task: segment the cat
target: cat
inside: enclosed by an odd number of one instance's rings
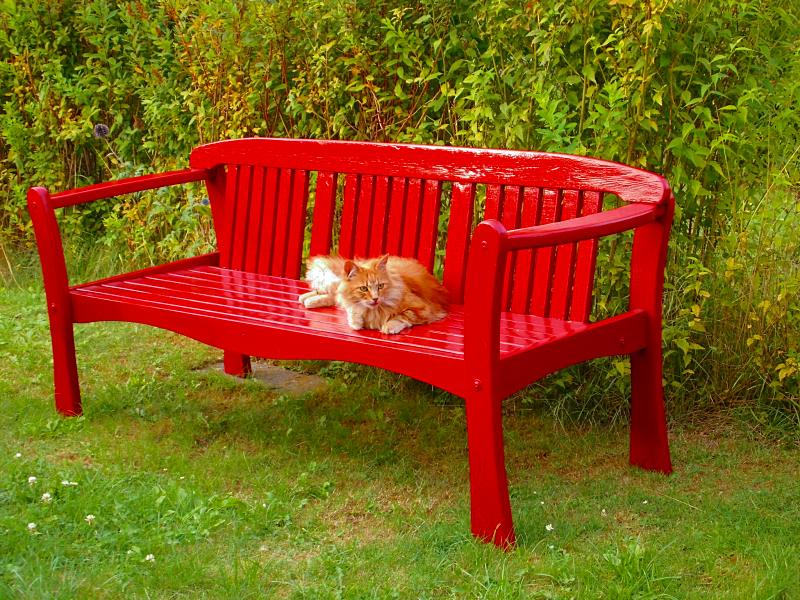
[[[300,303],[309,308],[339,305],[346,311],[349,326],[354,329],[375,329],[387,334],[396,334],[414,325],[430,323],[445,318],[448,308],[448,292],[436,278],[416,259],[387,255],[376,258],[351,260],[336,256],[317,256],[309,259],[305,279],[313,289],[299,297]]]

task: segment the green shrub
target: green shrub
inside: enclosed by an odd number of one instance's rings
[[[24,211],[24,190],[33,183],[59,189],[137,173],[185,166],[189,150],[198,143],[249,135],[405,141],[574,152],[629,163],[666,174],[678,200],[666,294],[666,377],[671,397],[685,407],[757,400],[798,413],[798,327],[800,320],[797,230],[800,78],[800,12],[794,0],[723,0],[701,3],[688,0],[591,0],[585,3],[427,0],[412,7],[396,1],[375,4],[363,0],[261,1],[177,0],[170,2],[103,0],[41,2],[5,0],[0,7],[0,91],[4,109],[0,118],[0,229],[4,239],[31,246],[30,224]],[[157,194],[65,212],[63,227],[71,238],[98,240],[137,262],[156,261],[213,243],[203,220],[202,192],[192,189],[182,194]],[[601,266],[599,302],[620,270],[614,264]],[[605,412],[618,413],[624,396],[611,394]],[[97,123],[109,126],[109,136],[93,136]]]

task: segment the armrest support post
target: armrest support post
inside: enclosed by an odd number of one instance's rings
[[[75,352],[72,307],[69,294],[68,280],[62,240],[48,191],[42,187],[33,187],[28,192],[28,205],[34,228],[41,263],[53,352],[53,366],[56,409],[64,415],[77,415],[82,413]]]
[[[501,300],[507,253],[505,245],[506,228],[497,220],[488,220],[482,222],[475,228],[471,243],[467,271],[464,302],[465,318],[465,360],[468,371],[473,377],[472,385],[475,390],[491,389],[492,383],[489,379],[497,372],[496,365],[499,360],[499,330],[501,306]]]
[[[69,304],[69,285],[62,240],[54,209],[51,205],[51,197],[47,189],[42,187],[34,187],[29,189],[27,196],[28,208],[32,221],[41,263],[45,291],[49,310],[57,308],[62,311],[68,310]]]

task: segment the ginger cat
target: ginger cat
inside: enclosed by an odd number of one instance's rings
[[[446,316],[448,305],[448,292],[434,276],[416,259],[385,255],[377,258],[362,260],[349,260],[335,256],[318,256],[308,260],[306,278],[313,290],[300,296],[299,301],[307,308],[316,308],[338,304],[346,311],[349,325],[354,329],[377,329],[386,334],[396,334],[411,326],[436,321]]]

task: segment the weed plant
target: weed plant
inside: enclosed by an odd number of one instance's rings
[[[758,420],[800,429],[800,250],[796,233],[800,225],[798,156],[800,151],[800,10],[795,0],[590,0],[584,3],[426,0],[413,6],[399,2],[225,2],[221,0],[41,2],[14,0],[0,4],[0,132],[0,263],[9,274],[17,267],[5,256],[32,248],[31,226],[24,209],[24,190],[35,183],[56,190],[108,179],[185,166],[189,150],[199,143],[240,136],[278,136],[432,143],[574,152],[624,162],[666,174],[678,202],[672,240],[665,299],[665,377],[671,414],[689,415],[725,406],[746,409]],[[201,251],[213,244],[203,190],[189,185],[180,191],[159,192],[64,211],[63,224],[71,254],[109,257],[94,268],[116,270]],[[612,362],[562,373],[528,395],[545,399],[564,418],[613,419],[626,411],[624,377],[626,362]],[[624,308],[628,241],[622,237],[599,265],[595,315]]]

